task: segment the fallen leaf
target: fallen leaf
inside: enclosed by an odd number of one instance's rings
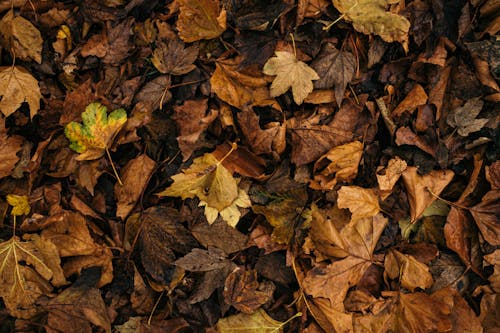
[[[183,42],[176,39],[165,42],[157,42],[151,61],[158,71],[164,74],[181,75],[186,74],[195,69],[197,67],[192,63],[197,59],[198,53],[198,46],[190,46],[186,48]]]
[[[183,161],[187,161],[193,152],[201,146],[202,134],[218,116],[218,111],[211,108],[207,115],[207,103],[208,99],[203,99],[201,100],[187,100],[182,105],[174,107],[174,115],[171,117],[175,120],[178,130],[179,136],[177,136],[177,141],[182,152],[183,157]]]
[[[494,246],[500,246],[500,225],[499,221],[500,211],[500,206],[499,202],[500,198],[500,190],[491,190],[484,195],[480,203],[470,208],[470,211],[482,235],[487,242]]]
[[[429,267],[426,265],[418,261],[412,255],[403,254],[396,250],[393,249],[386,255],[384,264],[385,270],[385,276],[393,280],[398,280],[402,287],[414,292],[418,288],[425,290],[431,287],[433,283],[432,275],[429,272]]]
[[[90,103],[82,114],[83,125],[76,122],[71,122],[65,126],[65,135],[70,141],[70,148],[80,154],[76,159],[80,161],[87,160],[92,160],[100,158],[110,146],[119,130],[123,127],[127,120],[126,110],[122,109],[115,110],[108,115],[106,107],[99,103]]]
[[[403,182],[407,190],[411,211],[410,210],[411,218],[411,223],[414,223],[421,215],[429,205],[436,200],[436,198],[441,192],[450,182],[454,176],[454,172],[450,170],[440,171],[434,170],[426,175],[422,176],[418,174],[418,170],[416,167],[410,166],[402,173]]]
[[[240,219],[241,215],[239,208],[246,208],[251,207],[251,202],[249,197],[247,193],[242,189],[238,189],[238,196],[231,204],[220,211],[213,207],[209,206],[207,202],[200,200],[199,206],[205,206],[205,215],[209,224],[214,222],[220,214],[222,218],[229,226],[236,227]]]
[[[242,71],[239,68],[240,63],[238,58],[219,61],[216,64],[216,68],[210,80],[212,92],[216,94],[220,99],[237,108],[242,109],[246,106],[258,105],[260,106],[277,104],[271,97],[267,86],[267,82],[260,72],[256,72],[249,70]]]
[[[92,89],[92,80],[89,79],[80,85],[75,89],[67,93],[64,100],[63,108],[63,112],[59,120],[59,124],[63,126],[67,124],[72,121],[79,121],[81,118],[81,114],[85,111],[85,107],[91,103],[92,103],[95,98]]]
[[[181,318],[177,318],[165,320],[156,320],[151,321],[149,317],[134,317],[130,316],[128,321],[120,325],[114,325],[113,329],[116,329],[118,333],[134,333],[159,332],[180,333],[189,327],[189,323],[185,319]]]
[[[25,215],[29,214],[31,209],[28,201],[28,197],[20,195],[8,194],[6,197],[8,204],[12,206],[11,215],[18,216]]]
[[[390,43],[396,41],[400,42],[407,50],[408,34],[410,23],[405,17],[395,14],[386,11],[386,6],[391,2],[387,0],[333,0],[334,7],[342,14],[347,21],[351,21],[356,30],[365,34],[369,34],[373,33],[378,35],[385,41]]]
[[[457,253],[461,260],[468,266],[472,266],[471,247],[474,235],[473,230],[472,222],[469,215],[463,209],[452,207],[447,217],[446,224],[444,227],[444,234],[447,247]]]
[[[398,146],[403,145],[408,145],[415,146],[434,157],[435,155],[436,157],[437,142],[433,141],[432,143],[429,143],[420,136],[416,134],[409,128],[405,126],[401,126],[403,127],[398,128],[396,132],[396,137],[395,141]]]
[[[24,139],[20,136],[16,135],[8,136],[5,127],[5,119],[0,119],[0,150],[2,153],[2,158],[0,161],[0,179],[9,176],[12,172],[20,158],[16,155],[21,149]]]
[[[447,287],[451,287],[455,289],[459,289],[459,287],[464,285],[464,280],[466,268],[461,261],[456,255],[443,252],[441,252],[436,260],[433,260],[429,265],[430,272],[433,276],[434,280],[434,284],[430,290],[431,292],[440,290]]]
[[[40,108],[40,100],[42,96],[39,87],[38,82],[24,67],[18,66],[11,66],[7,67],[0,67],[0,110],[6,118],[7,117],[16,111],[20,107],[23,102],[27,102],[30,109],[30,117],[32,118],[36,115]]]
[[[330,3],[326,0],[299,0],[297,6],[297,13],[296,26],[300,26],[304,18],[318,18],[324,13],[325,13],[327,8]]]
[[[314,177],[310,184],[310,187],[317,190],[332,190],[338,182],[348,182],[356,178],[358,172],[358,168],[363,152],[363,144],[357,140],[331,149],[328,153],[322,156],[314,165]]]
[[[383,200],[389,196],[394,186],[399,179],[403,172],[407,167],[407,163],[397,156],[389,161],[387,167],[378,166],[376,176],[377,180],[381,194],[381,199]]]
[[[43,40],[39,30],[29,21],[18,15],[14,16],[14,11],[10,10],[0,21],[0,43],[3,47],[11,52],[14,57],[18,57],[23,60],[29,61],[31,59],[40,64],[42,61],[42,48]]]
[[[410,91],[409,91],[407,95],[397,106],[391,113],[391,117],[399,117],[406,113],[412,114],[416,110],[418,106],[423,105],[427,102],[428,96],[423,88],[420,84],[416,83]]]
[[[179,0],[179,16],[177,22],[177,28],[179,31],[179,37],[185,42],[192,42],[204,39],[212,39],[221,35],[226,29],[226,12],[224,8],[220,9],[219,2],[218,0]]]
[[[378,198],[372,189],[367,189],[356,186],[342,186],[338,191],[338,196],[337,203],[339,208],[348,208],[352,214],[351,218],[354,222],[359,219],[376,216],[380,211],[378,200]]]
[[[138,93],[134,96],[134,102],[143,104],[149,113],[159,108],[163,108],[163,105],[167,103],[171,100],[172,96],[171,92],[169,91],[171,83],[170,75],[162,75],[146,83]]]
[[[257,280],[257,272],[254,270],[247,270],[237,267],[232,273],[228,275],[225,282],[223,296],[224,294],[224,300],[227,304],[235,307],[235,308],[243,313],[250,314],[254,313],[260,306],[270,300],[272,293],[272,289],[270,293],[265,291],[259,290],[259,284]]]
[[[284,333],[284,326],[288,321],[284,323],[277,321],[272,318],[262,309],[259,309],[252,314],[241,313],[220,319],[217,323],[216,327],[219,333],[236,333],[234,332],[243,333]],[[300,316],[300,313],[295,316]]]
[[[225,253],[230,254],[245,249],[248,237],[236,229],[227,225],[227,224],[220,220],[216,220],[212,225],[205,222],[200,223],[194,226],[191,231],[196,240],[205,247],[216,247],[224,251]]]
[[[327,43],[311,64],[311,68],[319,74],[319,79],[314,84],[314,88],[321,89],[328,89],[334,87],[336,101],[338,106],[342,105],[345,89],[354,76],[356,65],[356,59],[352,53],[345,51],[341,51],[336,48],[331,43]]]
[[[479,131],[489,120],[485,118],[475,119],[481,111],[483,107],[484,103],[481,99],[481,97],[477,97],[469,100],[462,106],[454,109],[448,116],[447,121],[448,125],[452,126],[452,127],[457,129],[458,134],[465,137],[472,133]]]
[[[310,67],[302,61],[297,60],[295,55],[289,52],[283,51],[275,51],[276,56],[269,59],[263,67],[263,74],[276,76],[271,86],[271,97],[275,97],[283,94],[291,88],[295,103],[300,105],[309,93],[313,91],[313,85],[312,80],[318,80],[319,78],[318,74]]]
[[[494,269],[493,274],[491,274],[489,278],[488,278],[491,284],[491,287],[497,294],[500,290],[500,249],[496,249],[495,251],[489,254],[484,256],[484,262],[495,267],[492,268]]]
[[[115,194],[117,202],[116,216],[120,217],[124,221],[131,211],[132,211],[148,183],[149,179],[156,167],[156,163],[146,155],[143,154],[131,160],[122,170],[121,173],[121,178],[123,182],[123,186],[119,184],[115,184]]]

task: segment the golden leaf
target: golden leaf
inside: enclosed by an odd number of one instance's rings
[[[431,287],[433,283],[433,279],[428,266],[420,262],[410,255],[400,253],[399,251],[393,249],[385,256],[385,275],[391,279],[399,279],[401,286],[413,292],[416,288],[420,288],[424,290]]]
[[[0,111],[7,117],[16,111],[20,107],[23,102],[27,102],[30,108],[30,117],[32,118],[38,111],[40,107],[40,100],[42,96],[38,85],[38,81],[24,68],[19,66],[10,66],[8,67],[0,67]]]
[[[337,203],[339,208],[348,208],[352,214],[351,220],[356,220],[367,217],[371,217],[377,215],[380,211],[378,200],[378,198],[372,189],[367,189],[356,186],[342,186],[338,192],[338,199]]]
[[[27,196],[21,196],[12,194],[8,194],[6,197],[8,202],[13,208],[11,212],[11,215],[17,216],[30,214],[29,213],[30,211],[30,207]]]
[[[212,39],[221,35],[226,29],[226,12],[223,8],[220,9],[218,0],[179,0],[180,11],[177,23],[177,27],[179,31],[179,37],[185,42],[192,42],[204,39]]]
[[[31,59],[40,64],[42,60],[42,56],[41,56],[43,41],[40,32],[32,23],[20,16],[15,16],[11,9],[0,21],[0,42],[6,49],[10,50],[13,56],[28,61]]]

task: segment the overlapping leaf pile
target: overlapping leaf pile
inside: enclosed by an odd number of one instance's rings
[[[380,332],[495,332],[500,325],[498,317],[500,222],[500,163],[498,159],[499,82],[499,9],[497,1],[357,0],[189,0],[155,1],[133,0],[49,1],[0,0],[0,289],[0,331],[46,332]]]

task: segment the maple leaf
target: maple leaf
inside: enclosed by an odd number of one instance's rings
[[[71,122],[65,126],[65,135],[70,141],[70,148],[80,154],[76,159],[80,161],[97,159],[101,157],[109,147],[119,130],[123,127],[127,120],[127,115],[125,109],[119,109],[115,110],[108,115],[106,106],[96,102],[88,105],[82,115],[83,124]]]
[[[296,314],[284,322],[277,321],[272,318],[262,309],[259,309],[252,314],[248,314],[242,313],[223,318],[218,321],[216,325],[218,332],[223,333],[232,333],[236,332],[241,333],[284,333],[284,326],[293,319],[302,315],[300,312]]]
[[[66,282],[63,272],[60,266],[60,259],[55,245],[49,241],[35,234],[31,235],[27,234],[23,236],[25,241],[21,241],[17,236],[13,236],[10,240],[0,243],[0,294],[8,310],[14,315],[24,318],[29,318],[38,311],[34,307],[34,302],[42,295],[50,295],[53,288],[52,285],[57,286],[63,286]]]
[[[356,186],[342,186],[338,192],[338,199],[337,203],[339,208],[348,208],[352,214],[352,220],[357,220],[361,218],[376,216],[380,211],[378,200],[378,198],[373,190],[363,188]]]
[[[6,197],[8,203],[13,207],[11,213],[11,215],[17,216],[30,214],[29,213],[30,211],[30,207],[27,196],[22,196],[10,194],[9,193]]]
[[[284,51],[275,51],[276,56],[269,59],[263,67],[263,73],[267,75],[277,75],[271,86],[271,96],[274,97],[284,94],[290,87],[292,90],[293,96],[295,103],[302,104],[303,101],[313,89],[313,85],[312,80],[318,80],[319,76],[313,69],[303,62],[298,60],[294,54]]]
[[[232,175],[213,154],[207,153],[201,157],[194,159],[192,165],[186,170],[179,174],[172,176],[174,183],[165,190],[157,194],[159,196],[177,196],[183,199],[198,197],[200,200],[200,205],[205,207],[205,214],[209,223],[213,223],[219,213],[225,221],[234,226],[238,222],[240,215],[238,207],[249,207],[251,203],[246,192],[238,188],[238,184],[236,180]]]
[[[395,14],[386,11],[386,6],[392,1],[388,0],[333,0],[333,4],[338,11],[343,14],[345,19],[352,22],[355,29],[360,32],[367,34],[373,33],[378,35],[385,41],[390,43],[396,41],[401,42],[406,49],[406,45],[408,38],[408,32],[410,27],[410,23],[405,17]]]
[[[219,9],[219,0],[179,0],[179,11],[180,11],[177,22],[177,28],[179,31],[179,37],[185,42],[192,42],[204,39],[212,39],[221,35],[226,29],[226,13],[225,9]]]
[[[32,59],[40,64],[42,59],[41,55],[43,40],[39,31],[32,23],[20,16],[14,16],[14,13],[11,9],[0,21],[0,43],[13,54],[14,57],[18,57],[23,60],[28,60]]]
[[[151,60],[153,64],[161,73],[166,74],[179,75],[186,74],[195,69],[196,67],[193,63],[196,59],[198,55],[198,46],[192,46],[185,48],[184,42],[177,40],[171,40],[166,43],[162,42],[157,43],[157,47],[153,52],[153,56]]]
[[[344,51],[340,51],[330,43],[327,43],[322,50],[311,64],[311,66],[320,76],[319,80],[314,83],[314,87],[318,89],[328,89],[334,87],[335,93],[335,98],[338,106],[341,105],[343,98],[345,89],[352,79],[354,75],[356,66],[356,61],[354,56],[352,53]]]
[[[386,255],[384,264],[386,276],[391,279],[399,279],[401,286],[413,292],[417,288],[426,289],[431,287],[433,283],[432,275],[430,274],[428,266],[418,261],[412,255],[403,254],[396,250],[391,249],[389,253]]]
[[[42,96],[38,85],[38,81],[24,68],[20,66],[10,66],[8,67],[0,67],[0,111],[7,117],[16,111],[20,107],[23,102],[27,102],[30,108],[30,117],[32,118],[38,111],[40,107],[40,100]]]
[[[447,117],[447,123],[454,128],[456,128],[459,135],[464,137],[469,135],[471,133],[479,131],[490,119],[485,118],[475,119],[481,111],[483,107],[484,103],[479,97],[468,100],[463,106],[454,109]]]

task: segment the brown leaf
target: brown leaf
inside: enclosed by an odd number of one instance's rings
[[[129,161],[125,167],[121,170],[121,178],[123,182],[123,185],[115,184],[115,194],[117,201],[117,206],[116,215],[124,221],[128,215],[136,205],[138,200],[148,184],[149,179],[156,167],[156,163],[146,155],[143,154]]]
[[[226,29],[226,12],[224,8],[220,9],[219,2],[218,0],[179,0],[179,16],[177,22],[177,28],[179,31],[179,37],[185,42],[192,42],[204,39],[212,39],[221,35]]]
[[[404,99],[404,100],[400,102],[396,108],[392,111],[391,116],[394,117],[399,117],[406,112],[412,114],[418,106],[423,105],[427,102],[428,96],[423,88],[420,84],[416,83]]]
[[[326,12],[326,8],[330,5],[330,2],[326,0],[299,0],[297,6],[297,13],[296,26],[300,26],[304,18],[319,18],[322,14]]]
[[[422,176],[418,174],[418,168],[411,166],[404,171],[402,175],[404,184],[407,190],[411,211],[411,222],[414,223],[429,205],[436,200],[436,198],[441,192],[450,182],[454,176],[454,172],[450,170],[440,171],[433,170],[426,175]]]
[[[468,100],[463,106],[454,109],[451,113],[448,114],[447,121],[448,125],[452,126],[452,127],[457,129],[458,134],[465,137],[472,133],[479,131],[490,119],[485,118],[481,118],[477,119],[476,118],[481,111],[483,107],[484,103],[479,97]]]
[[[474,236],[471,219],[467,212],[459,208],[452,207],[447,217],[446,225],[444,227],[444,233],[447,247],[457,253],[461,260],[468,266],[472,266],[471,255],[471,247]]]
[[[489,166],[486,166],[486,178],[490,184],[492,190],[499,190],[500,188],[500,161],[497,160]]]
[[[183,161],[186,161],[190,157],[193,152],[201,146],[202,134],[218,116],[217,110],[211,109],[206,115],[207,107],[207,103],[208,99],[204,99],[200,100],[187,100],[182,105],[174,107],[174,114],[172,117],[176,122],[178,130],[179,136],[176,137],[183,156]]]
[[[430,271],[434,279],[434,284],[430,290],[431,292],[440,290],[447,287],[451,287],[457,289],[462,289],[466,278],[465,272],[467,271],[461,260],[456,255],[443,252],[441,252],[438,258],[429,264]]]
[[[218,146],[212,153],[219,161],[226,157],[222,163],[227,169],[234,173],[237,173],[245,177],[249,177],[257,179],[264,179],[268,177],[265,174],[266,160],[252,152],[243,146],[238,146],[228,157],[227,154],[232,148],[231,144],[226,142]]]
[[[339,189],[337,203],[339,208],[348,208],[352,213],[351,219],[354,221],[368,217],[372,217],[376,215],[380,212],[380,207],[378,202],[378,198],[372,189],[366,189],[356,186],[343,186]]]
[[[220,99],[237,108],[241,109],[245,106],[260,105],[258,106],[271,105],[276,103],[271,97],[267,86],[267,82],[260,72],[250,71],[239,71],[239,60],[235,59],[229,60],[217,61],[215,71],[210,79],[211,89]],[[279,105],[276,107],[279,109]]]
[[[432,142],[431,144],[427,143],[426,141],[416,134],[409,128],[405,126],[399,128],[396,132],[396,139],[395,141],[397,145],[412,145],[417,147],[429,154],[435,157],[436,153],[436,142]]]
[[[59,124],[63,126],[67,124],[72,121],[80,121],[82,112],[86,109],[84,108],[96,99],[92,90],[92,80],[89,79],[80,85],[75,89],[67,93],[64,100],[63,108],[63,112],[59,120]]]
[[[0,161],[0,179],[9,176],[13,170],[19,160],[17,153],[21,150],[21,146],[24,140],[21,136],[16,135],[8,136],[5,127],[5,118],[0,119],[0,150],[2,153],[2,158]]]
[[[16,66],[11,66],[7,67],[0,67],[0,110],[6,118],[7,117],[16,111],[20,107],[23,102],[27,102],[30,109],[30,117],[33,118],[39,110],[40,106],[40,100],[42,96],[39,87],[38,82],[24,67]]]
[[[403,172],[407,167],[407,163],[403,160],[396,156],[396,157],[389,160],[388,164],[385,168],[381,166],[377,167],[377,171],[376,175],[382,200],[389,196],[394,186],[399,179]]]
[[[212,225],[205,222],[200,223],[194,226],[191,231],[196,240],[206,248],[213,246],[218,248],[229,254],[245,249],[248,237],[236,229],[228,225],[220,219],[218,219]]]
[[[222,269],[226,266],[231,265],[232,262],[226,258],[226,253],[218,248],[210,247],[206,250],[195,248],[191,250],[191,251],[183,257],[176,260],[174,265],[181,267],[186,270],[196,272],[205,272],[209,271]]]
[[[18,57],[23,60],[29,61],[31,59],[40,64],[42,61],[42,48],[43,40],[39,31],[31,22],[20,16],[14,16],[14,11],[10,10],[0,21],[0,42],[4,48],[10,51],[14,57]]]
[[[136,95],[134,101],[137,103],[141,103],[151,112],[159,108],[162,108],[164,104],[165,104],[171,100],[172,96],[171,92],[169,90],[171,83],[169,75],[162,75],[146,83],[142,88]]]
[[[480,203],[470,208],[470,211],[482,235],[487,242],[494,246],[500,246],[500,202],[499,204],[500,196],[500,190],[491,190],[484,195]]]
[[[318,89],[328,89],[334,87],[336,101],[338,106],[341,106],[344,95],[345,89],[352,79],[354,75],[356,67],[356,60],[353,54],[345,51],[339,51],[332,43],[327,43],[311,64],[311,66],[319,75],[319,79],[314,83],[314,87]]]
[[[114,329],[116,329],[118,333],[128,333],[132,332],[139,333],[159,333],[161,332],[178,333],[185,331],[186,328],[189,328],[189,323],[185,319],[181,318],[176,318],[165,320],[160,320],[156,319],[151,321],[150,317],[129,317],[128,321],[121,325],[114,325]]]
[[[261,129],[259,122],[259,118],[251,108],[244,107],[242,112],[238,113],[237,117],[243,133],[249,142],[252,149],[256,154],[266,154],[274,152],[281,154],[286,148],[285,136],[286,132],[286,126],[277,122],[269,123],[267,124],[266,129]]]
[[[500,290],[500,249],[496,249],[495,251],[489,254],[484,256],[484,261],[490,265],[491,265],[495,266],[493,267],[494,271],[492,275],[490,275],[489,279],[491,286],[491,287],[497,294]]]
[[[152,62],[154,66],[158,69],[158,71],[164,74],[181,75],[186,74],[195,69],[197,67],[193,64],[198,55],[198,46],[190,46],[186,48],[184,43],[176,39],[165,42],[160,42],[156,44],[156,48],[153,53]]]
[[[322,156],[314,165],[314,179],[310,182],[310,187],[317,190],[332,190],[338,182],[348,182],[356,178],[358,172],[358,168],[363,152],[363,144],[357,140],[331,149],[328,153]]]
[[[228,304],[233,306],[238,310],[244,313],[250,314],[256,311],[261,305],[265,303],[271,298],[272,294],[268,292],[259,290],[259,284],[257,280],[257,273],[253,270],[245,270],[237,267],[226,279],[224,289],[224,301]]]
[[[384,264],[385,268],[385,275],[392,280],[398,279],[402,287],[414,292],[416,288],[420,288],[424,290],[431,287],[433,283],[432,275],[429,272],[428,266],[416,260],[413,256],[400,253],[399,251],[393,249],[386,255]]]

